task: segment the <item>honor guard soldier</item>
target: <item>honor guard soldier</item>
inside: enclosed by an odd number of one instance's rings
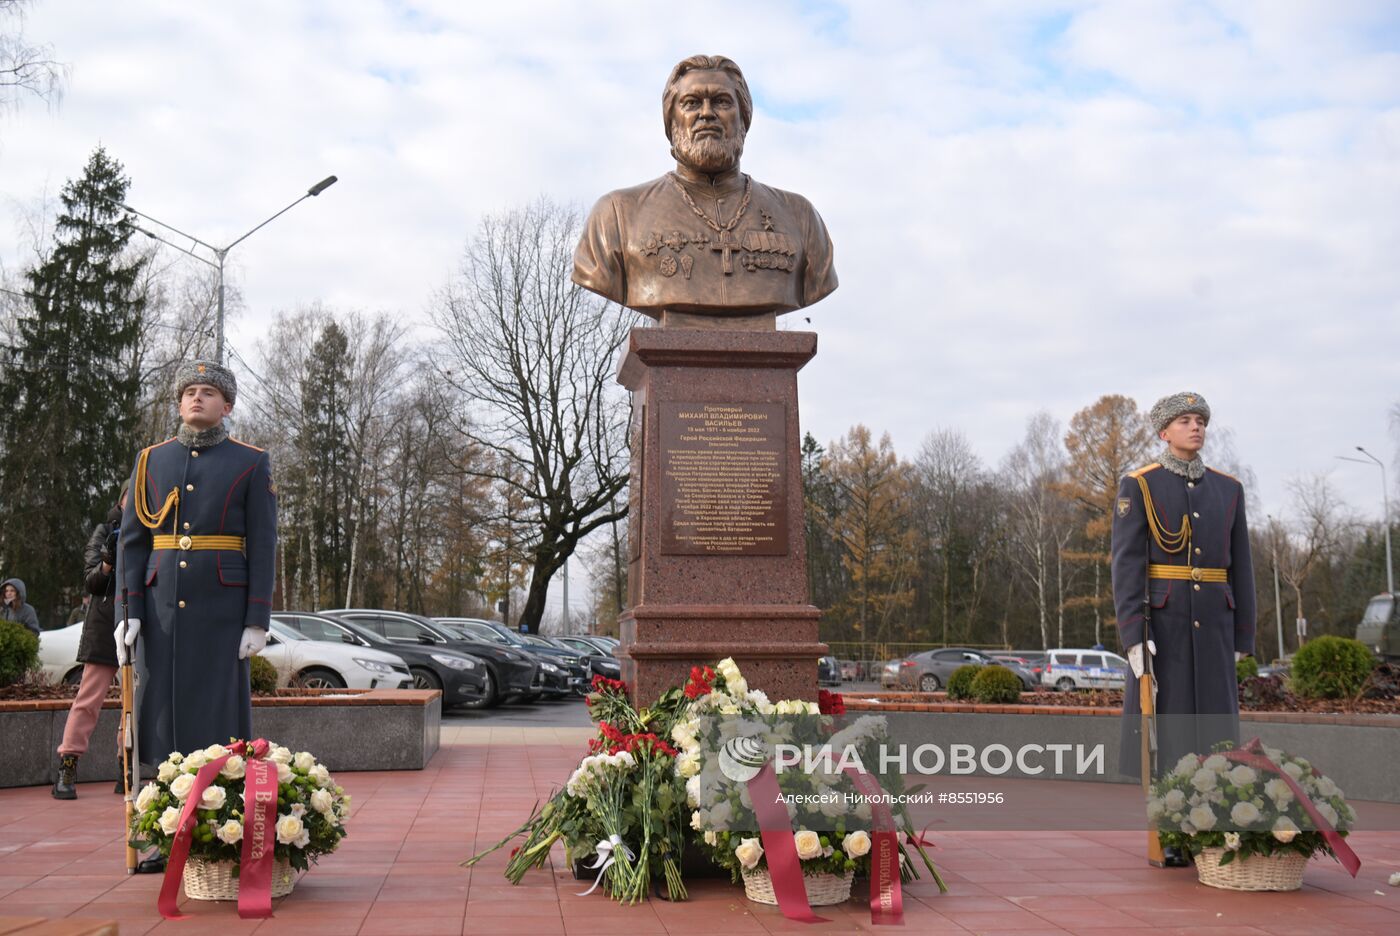
[[[1255,592],[1243,485],[1234,477],[1206,467],[1200,456],[1211,411],[1202,395],[1177,393],[1158,400],[1149,413],[1150,422],[1166,446],[1158,460],[1123,477],[1115,504],[1112,531],[1112,579],[1118,632],[1135,676],[1141,678],[1147,665],[1156,679],[1157,769],[1171,769],[1184,754],[1207,753],[1221,740],[1238,740],[1238,694],[1235,661],[1255,651]],[[1122,773],[1138,777],[1142,707],[1137,692],[1127,691],[1124,705]],[[1178,857],[1167,855],[1169,864],[1185,863]]]
[[[267,452],[229,437],[223,422],[234,406],[238,389],[233,373],[213,362],[195,361],[180,366],[174,383],[182,423],[175,437],[139,452],[121,522],[118,580],[130,613],[123,644],[121,594],[116,597],[118,654],[124,657],[137,639],[138,723],[142,762],[155,765],[173,751],[186,752],[235,739],[253,737],[248,658],[264,648],[270,616],[277,528],[275,491]]]

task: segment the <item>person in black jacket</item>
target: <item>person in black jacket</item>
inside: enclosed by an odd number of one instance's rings
[[[114,602],[116,579],[114,572],[119,524],[127,493],[124,486],[120,500],[110,511],[106,520],[95,526],[85,549],[86,588],[91,596],[76,659],[85,664],[79,691],[68,716],[62,740],[58,748],[59,763],[52,794],[57,799],[76,799],[75,778],[78,760],[85,752],[118,666],[114,632],[115,624]],[[119,770],[116,792],[124,792]]]

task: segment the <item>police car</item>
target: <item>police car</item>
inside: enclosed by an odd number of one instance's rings
[[[1086,649],[1054,649],[1048,651],[1041,677],[1041,684],[1046,687],[1067,691],[1079,689],[1124,689],[1130,668],[1126,659],[1110,652]]]

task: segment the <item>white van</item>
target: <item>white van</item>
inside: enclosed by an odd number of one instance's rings
[[[1079,689],[1121,689],[1125,687],[1127,674],[1131,671],[1127,659],[1107,651],[1080,649],[1055,649],[1048,651],[1041,680],[1043,686],[1064,691]]]

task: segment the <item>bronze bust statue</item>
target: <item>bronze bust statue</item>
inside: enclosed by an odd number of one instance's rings
[[[575,253],[573,282],[670,325],[696,325],[723,316],[722,327],[754,321],[771,328],[774,316],[813,304],[837,288],[831,242],[821,218],[804,197],[756,182],[738,169],[745,136],[752,119],[752,98],[739,66],[723,56],[692,56],[675,65],[662,96],[664,126],[677,168],[653,181],[607,194],[594,205]]]

